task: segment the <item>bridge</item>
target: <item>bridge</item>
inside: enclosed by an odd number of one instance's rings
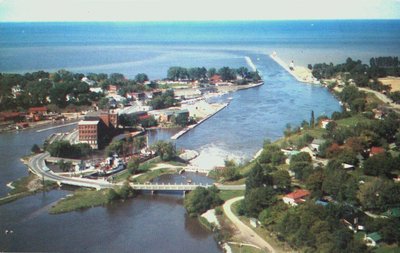
[[[144,184],[130,183],[130,185],[133,189],[138,190],[160,191],[191,191],[199,187],[209,188],[210,187],[215,186],[220,190],[245,190],[245,185],[232,185],[210,184],[161,184],[155,183],[157,184]]]
[[[74,177],[72,178],[59,175],[52,172],[46,165],[45,160],[51,156],[48,152],[45,152],[34,156],[28,161],[28,166],[33,173],[44,179],[58,183],[59,185],[63,184],[68,185],[84,187],[99,189],[108,188],[112,188],[114,185],[110,183],[103,180],[94,180],[82,178],[78,178]]]
[[[76,186],[92,188],[98,189],[111,188],[117,185],[108,182],[101,179],[97,180],[82,178],[72,177],[68,177],[56,174],[47,167],[45,161],[50,158],[50,154],[47,152],[45,152],[31,157],[28,163],[28,166],[33,173],[44,179],[56,182],[60,185],[62,184]],[[198,187],[208,188],[214,185],[221,190],[244,190],[246,185],[233,185],[211,184],[144,184],[140,184],[130,183],[131,187],[136,190],[163,191],[181,191],[185,192],[194,190]]]

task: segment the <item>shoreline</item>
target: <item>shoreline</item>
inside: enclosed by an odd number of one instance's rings
[[[293,71],[290,69],[288,64],[274,53],[269,55],[267,55],[284,69],[298,81],[303,83],[314,84],[319,84],[320,86],[320,82],[315,78],[313,76],[310,70],[309,71],[306,67],[300,66],[295,66]]]

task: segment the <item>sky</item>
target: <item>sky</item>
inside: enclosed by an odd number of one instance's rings
[[[315,19],[400,19],[400,0],[0,0],[0,22],[16,22],[25,21],[29,22],[62,21],[196,21],[219,20],[292,20]]]

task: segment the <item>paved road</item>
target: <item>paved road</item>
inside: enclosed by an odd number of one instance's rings
[[[34,156],[29,160],[28,165],[32,172],[42,178],[43,177],[47,180],[54,181],[58,183],[77,186],[87,187],[99,189],[106,188],[112,188],[114,185],[110,183],[103,180],[94,180],[82,178],[74,178],[66,177],[54,174],[45,164],[45,159],[51,155],[47,152],[45,152]]]
[[[237,236],[242,239],[244,243],[247,243],[259,246],[261,248],[268,251],[268,252],[275,253],[275,249],[255,232],[240,220],[231,210],[231,208],[232,204],[245,198],[243,197],[245,196],[241,196],[229,200],[224,203],[223,207],[225,215],[228,217],[237,228],[239,232],[236,236]]]

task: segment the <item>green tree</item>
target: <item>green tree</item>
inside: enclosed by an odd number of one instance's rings
[[[255,163],[250,171],[248,176],[247,176],[245,184],[246,184],[246,191],[256,188],[270,186],[272,186],[273,180],[271,176],[270,174],[269,176],[269,169],[262,166],[258,163]]]
[[[202,187],[198,187],[194,190],[185,196],[184,205],[186,209],[190,216],[194,217],[199,215],[207,211],[207,210],[222,204],[223,202],[217,194],[218,190],[215,186],[208,189]]]
[[[272,188],[273,187],[258,187],[260,188],[256,188],[250,189],[248,192],[246,189],[246,192],[244,202],[245,207],[247,212],[249,216],[254,217],[258,217],[261,211],[271,206],[277,202],[276,194]]]
[[[228,67],[222,67],[222,68],[218,70],[218,74],[220,75],[222,80],[225,81],[235,80],[236,78],[234,70],[233,70]]]
[[[311,128],[314,128],[315,126],[315,119],[314,112],[312,109],[311,113],[310,124],[309,124]]]
[[[291,178],[287,170],[277,170],[276,172],[272,173],[273,183],[276,186],[280,189],[289,189],[291,184]]]
[[[392,157],[393,156],[389,153],[381,153],[368,158],[368,159],[364,161],[363,165],[364,173],[367,175],[375,176],[384,175],[389,175],[391,171],[393,171],[399,164],[397,163],[397,159]]]
[[[127,165],[127,170],[128,170],[131,175],[132,173],[132,175],[136,173],[139,167],[140,161],[141,160],[137,159],[134,158],[130,160]]]
[[[304,180],[312,173],[313,169],[313,167],[311,163],[307,162],[297,162],[293,163],[290,163],[289,169],[295,173],[295,178],[297,179]]]
[[[174,145],[172,143],[163,141],[159,141],[153,145],[154,148],[157,155],[159,155],[162,160],[165,161],[169,161],[176,157],[176,149]]]
[[[135,81],[142,84],[149,80],[148,76],[144,73],[140,73],[135,76]]]
[[[310,155],[308,154],[310,153],[304,152],[300,152],[300,153],[293,155],[290,160],[290,163],[303,162],[311,163],[312,159]]]

